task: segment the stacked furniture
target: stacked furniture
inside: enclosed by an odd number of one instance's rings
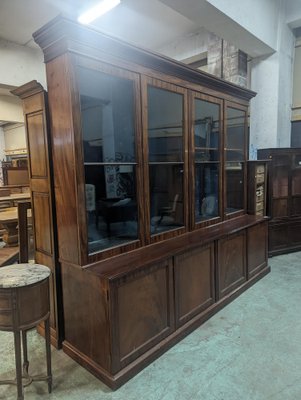
[[[58,256],[59,266],[52,269],[61,274],[64,312],[64,351],[112,388],[118,387],[267,273],[267,221],[264,210],[259,216],[254,212],[248,213],[248,154],[247,114],[249,102],[255,93],[151,52],[135,47],[59,16],[35,33],[34,38],[44,52],[48,87],[48,104],[40,105],[39,110],[49,110],[49,129],[53,163],[53,185],[44,196],[36,189],[32,196],[33,212],[44,215],[43,231],[57,229]],[[40,146],[40,154],[47,154],[45,134],[47,123],[29,102],[35,91],[35,82],[19,90],[31,113],[27,125],[30,147]],[[57,210],[45,220],[45,211],[50,209],[50,192]],[[46,176],[46,160],[44,156],[44,168],[35,171]],[[54,291],[54,305],[61,297],[60,293]]]

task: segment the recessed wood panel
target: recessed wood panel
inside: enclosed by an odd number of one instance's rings
[[[231,236],[221,240],[218,243],[218,276],[219,298],[221,298],[235,289],[246,280],[246,263],[245,240],[245,231],[241,233],[232,235]]]
[[[165,261],[145,269],[137,275],[134,273],[125,277],[125,281],[118,284],[116,296],[116,307],[118,326],[119,357],[121,362],[125,364],[137,357],[142,352],[146,351],[149,346],[159,341],[169,333],[173,327],[173,319],[171,315],[171,293],[170,276],[171,270],[169,262]]]
[[[261,269],[267,265],[267,223],[268,222],[256,225],[248,229],[247,234],[247,246],[248,246],[247,257],[248,263],[247,261],[248,279],[254,275]]]
[[[284,223],[274,224],[270,223],[269,228],[269,234],[268,238],[269,242],[269,251],[279,250],[284,249],[288,246],[288,242],[289,238],[288,233],[288,221]]]
[[[33,192],[32,195],[33,207],[35,219],[35,231],[36,245],[36,249],[50,254],[52,253],[51,229],[52,229],[51,219],[50,202],[49,195],[42,193],[37,193]]]
[[[34,177],[47,177],[47,163],[45,143],[44,124],[43,112],[38,112],[40,113],[32,114],[27,116],[27,132],[28,138],[29,152],[31,160],[30,162],[31,176]]]
[[[203,248],[198,248],[184,253],[175,257],[175,264],[174,268],[175,274],[175,296],[176,318],[176,324],[181,325],[198,313],[199,313],[205,309],[214,302],[215,297],[214,282],[214,247],[212,243],[210,246]]]

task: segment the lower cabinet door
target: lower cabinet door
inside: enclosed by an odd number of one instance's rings
[[[214,283],[215,275],[214,248],[214,243],[207,246],[194,249],[181,254],[182,255],[175,256],[174,261],[175,287],[175,300],[176,322],[177,327],[182,325],[196,315],[200,313],[214,303],[215,299],[215,287]]]
[[[228,236],[218,241],[218,262],[217,266],[218,276],[217,284],[218,290],[218,295],[219,299],[230,293],[246,281],[246,236],[245,231],[244,231]]]
[[[247,271],[248,279],[255,275],[263,268],[267,265],[267,236],[268,234],[267,221],[251,227],[247,229]]]
[[[269,236],[268,243],[269,243],[268,247],[269,253],[275,253],[279,252],[284,251],[289,247],[289,223],[287,220],[286,222],[278,223],[274,223],[274,222],[269,224]]]
[[[111,286],[112,299],[111,300],[112,315],[114,319],[112,325],[113,355],[112,353],[113,369],[113,373],[127,365],[167,336],[174,331],[174,308],[172,262],[171,258],[145,267],[127,274],[112,281]]]

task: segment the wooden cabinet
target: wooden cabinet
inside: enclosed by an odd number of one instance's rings
[[[64,351],[114,389],[118,387],[268,272],[265,240],[256,242],[256,230],[265,239],[267,219],[262,215],[250,215],[247,211],[248,188],[247,153],[247,112],[249,101],[255,93],[184,65],[109,37],[67,19],[58,17],[33,35],[44,52],[47,76],[54,183],[51,192],[55,199],[56,212],[54,227],[57,231],[58,248],[64,305]],[[36,207],[43,211],[43,204],[36,202]],[[258,256],[254,254],[254,246],[258,246]]]
[[[248,161],[248,213],[253,215],[264,216],[266,215],[267,203],[267,161],[255,161],[251,160],[253,161]]]
[[[268,170],[269,170],[268,177],[268,214],[271,218],[269,225],[269,255],[273,255],[280,254],[301,249],[301,238],[298,229],[301,223],[301,149],[295,148],[276,148],[274,149],[262,149],[258,150],[258,157],[263,158],[270,159]]]

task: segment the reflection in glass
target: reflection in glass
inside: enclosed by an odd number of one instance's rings
[[[151,222],[150,227],[152,235],[180,227],[184,225],[183,196],[183,165],[156,164],[154,165],[150,165],[149,169],[150,191],[150,218]]]
[[[236,160],[244,160],[240,158],[240,154],[244,154],[245,148],[245,112],[243,111],[229,107],[227,108],[226,119],[227,126],[226,137],[226,146],[227,150],[231,150],[238,153],[238,157]],[[231,155],[229,152],[228,156],[231,157],[231,160],[235,160],[234,155]]]
[[[219,212],[218,201],[219,164],[207,164],[196,164],[195,169],[195,221],[198,222],[212,218],[217,217]]]
[[[150,86],[148,88],[148,135],[149,157],[150,162],[178,161],[183,162],[183,96],[180,94]]]
[[[220,106],[217,104],[202,100],[198,99],[195,99],[195,113],[194,130],[194,134],[195,150],[204,149],[211,150],[218,149],[219,145]],[[219,152],[215,152],[216,156]]]
[[[129,80],[108,75],[99,71],[90,70],[78,67],[78,74],[81,109],[82,126],[84,157],[84,162],[135,162],[134,139],[135,141],[134,116],[134,107],[133,82]]]
[[[301,168],[299,169],[293,169],[292,172],[292,195],[301,195]]]
[[[86,191],[86,203],[88,230],[89,253],[93,253],[110,247],[124,244],[138,238],[137,211],[137,205],[135,191],[135,172],[134,167],[130,165],[108,166],[92,166],[90,165],[85,167],[86,183],[85,187]]]
[[[220,105],[200,99],[195,99],[194,141],[195,157],[195,222],[199,222],[219,216],[219,167],[219,140],[220,118]]]
[[[134,99],[133,81],[121,78],[98,71],[78,67],[77,72],[79,85],[83,146],[85,170],[86,217],[87,223],[88,245],[89,254],[117,246],[123,245],[138,238],[138,216],[136,196],[135,130]]]
[[[273,186],[273,197],[279,198],[280,197],[284,197],[288,196],[288,170],[287,168],[283,168],[283,166],[276,166],[274,167],[272,184]]]
[[[230,213],[233,212],[238,211],[244,208],[244,164],[240,162],[227,162],[225,166],[226,170],[226,213]]]

